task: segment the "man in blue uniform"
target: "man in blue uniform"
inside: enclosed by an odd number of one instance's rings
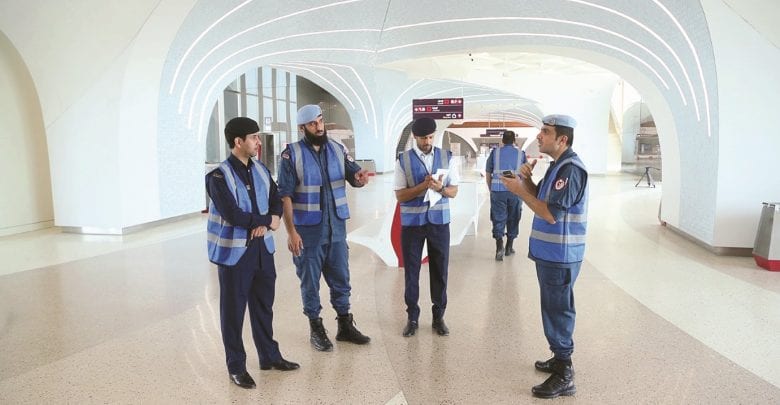
[[[519,223],[522,211],[522,203],[518,196],[508,191],[500,180],[505,171],[512,172],[513,176],[519,175],[521,166],[527,161],[525,152],[515,146],[516,134],[509,130],[504,132],[502,139],[503,147],[492,149],[486,163],[486,179],[490,195],[490,216],[493,226],[492,231],[493,237],[496,241],[495,261],[502,261],[504,256],[514,255],[513,242],[518,234]],[[503,239],[505,233],[507,237],[506,246],[504,246]]]
[[[328,138],[324,126],[321,108],[317,105],[305,105],[296,113],[299,132],[304,138],[291,144],[282,152],[278,177],[280,193],[283,205],[284,221],[288,234],[288,247],[292,254],[300,284],[304,314],[308,317],[310,325],[310,342],[317,351],[331,351],[333,346],[327,335],[320,314],[320,277],[324,277],[330,289],[330,301],[337,313],[338,329],[336,340],[360,344],[367,344],[371,340],[357,329],[350,310],[350,286],[345,222],[349,217],[346,195],[346,181],[354,187],[361,187],[368,183],[368,173],[357,164],[342,144]]]
[[[246,356],[242,339],[242,330],[245,311],[248,303],[252,334],[259,357],[261,370],[275,369],[285,371],[298,369],[299,365],[282,358],[277,342],[273,338],[272,324],[276,274],[273,254],[275,250],[271,232],[279,227],[282,209],[276,185],[264,164],[254,159],[260,146],[259,127],[254,120],[244,117],[230,119],[224,130],[226,140],[231,148],[231,156],[216,169],[206,175],[206,188],[211,199],[207,229],[208,235],[208,253],[210,261],[218,265],[220,289],[220,315],[222,336],[230,379],[233,383],[243,388],[255,388],[255,383],[246,370]]]
[[[543,118],[543,126],[537,136],[540,151],[551,156],[553,160],[544,177],[537,186],[530,178],[536,161],[522,165],[520,179],[503,178],[504,185],[519,196],[535,212],[529,244],[529,258],[535,261],[541,297],[541,309],[544,332],[554,356],[548,360],[535,362],[536,370],[552,374],[541,384],[533,387],[532,392],[535,396],[543,398],[554,398],[561,395],[573,395],[576,391],[571,356],[574,348],[573,335],[576,313],[574,303],[573,287],[578,275],[584,255],[587,218],[587,169],[572,148],[576,121],[571,117],[564,115],[550,115]]]
[[[447,301],[447,283],[450,233],[449,226],[450,219],[449,200],[457,195],[459,180],[457,167],[449,152],[433,146],[433,139],[436,129],[436,122],[430,118],[419,118],[413,122],[411,131],[414,136],[413,147],[400,155],[396,163],[394,187],[396,197],[400,204],[401,220],[401,239],[405,278],[405,302],[407,307],[408,321],[402,333],[404,337],[413,336],[418,328],[420,309],[418,304],[419,296],[419,276],[422,259],[423,245],[427,240],[430,277],[430,293],[432,301],[433,328],[438,335],[443,336],[449,335],[449,330],[443,319]],[[447,175],[437,174],[441,170],[447,170]]]

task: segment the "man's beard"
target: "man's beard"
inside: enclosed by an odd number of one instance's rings
[[[307,128],[304,128],[305,137],[311,144],[315,146],[319,146],[324,145],[327,141],[327,131],[323,129],[323,133],[320,137],[314,133],[310,132]]]

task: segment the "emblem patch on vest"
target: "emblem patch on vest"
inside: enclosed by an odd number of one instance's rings
[[[554,185],[555,190],[558,191],[562,190],[566,185],[568,181],[568,178],[564,179],[558,178],[560,179],[557,179]]]
[[[283,152],[281,155],[282,158],[286,159],[290,159],[290,157],[288,153],[287,152]]]
[[[354,158],[351,155],[347,154],[346,157],[346,159],[350,162],[354,162]]]

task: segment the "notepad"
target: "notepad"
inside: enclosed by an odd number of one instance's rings
[[[428,189],[424,198],[424,201],[428,201],[431,207],[435,205],[443,197],[441,193],[430,189]],[[434,174],[434,178],[438,179],[441,178],[441,182],[446,185],[449,169],[437,169],[436,173]]]

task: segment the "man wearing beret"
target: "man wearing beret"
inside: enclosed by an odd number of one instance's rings
[[[338,328],[336,340],[360,344],[369,343],[370,339],[357,329],[350,308],[350,286],[345,221],[350,217],[346,196],[346,181],[354,187],[361,187],[368,183],[368,173],[357,164],[342,144],[328,138],[324,125],[321,108],[317,105],[305,105],[298,110],[297,121],[299,132],[304,138],[291,144],[282,152],[278,177],[285,226],[288,233],[288,247],[292,254],[300,284],[304,313],[309,319],[311,344],[318,351],[332,351],[333,345],[326,333],[320,313],[320,280],[323,276],[330,289],[330,301],[337,314]]]
[[[576,313],[574,303],[573,287],[579,273],[584,254],[587,219],[587,169],[572,148],[576,122],[572,117],[564,115],[548,115],[542,119],[543,125],[537,137],[540,151],[549,155],[553,160],[540,184],[534,184],[531,177],[536,160],[522,166],[520,178],[502,178],[504,185],[512,192],[518,195],[535,214],[529,244],[529,258],[535,261],[540,291],[543,329],[553,355],[549,360],[535,362],[535,369],[551,374],[543,383],[532,388],[532,392],[536,397],[547,398],[574,395],[576,391],[571,356],[574,348],[573,335]]]
[[[513,242],[518,234],[522,208],[522,204],[518,196],[508,191],[501,181],[504,172],[509,171],[515,175],[519,175],[519,170],[527,160],[524,151],[515,146],[516,135],[514,131],[506,130],[502,137],[502,147],[492,149],[486,163],[486,179],[488,188],[490,192],[490,218],[493,225],[492,230],[493,237],[496,241],[495,261],[502,261],[504,256],[514,255]],[[503,241],[505,233],[507,237],[505,246]]]
[[[417,332],[420,312],[419,301],[419,277],[422,259],[423,244],[427,241],[429,262],[430,282],[430,292],[432,303],[432,328],[440,336],[449,335],[449,330],[443,319],[447,302],[447,286],[450,232],[449,227],[450,217],[449,200],[457,195],[459,179],[457,167],[449,152],[433,146],[433,140],[437,125],[433,119],[425,117],[416,119],[412,124],[411,131],[414,137],[412,148],[402,153],[396,161],[394,187],[396,197],[400,204],[401,220],[401,239],[405,278],[405,301],[407,308],[407,323],[402,332],[403,337],[413,336]],[[446,176],[436,175],[441,168],[448,171]],[[440,198],[434,204],[430,204],[436,197]],[[439,194],[431,199],[433,193]]]
[[[208,239],[207,246],[210,261],[218,265],[220,292],[220,310],[221,330],[230,380],[241,388],[255,388],[255,382],[246,370],[246,356],[242,339],[243,322],[247,304],[253,337],[259,358],[261,370],[275,369],[285,371],[298,369],[299,365],[282,358],[277,342],[273,338],[272,324],[276,274],[273,254],[275,250],[271,232],[279,227],[282,209],[276,185],[264,164],[256,159],[260,145],[258,124],[250,118],[238,117],[227,122],[224,130],[225,138],[231,149],[231,156],[221,163],[219,167],[206,175],[206,188],[211,199],[207,229]]]

